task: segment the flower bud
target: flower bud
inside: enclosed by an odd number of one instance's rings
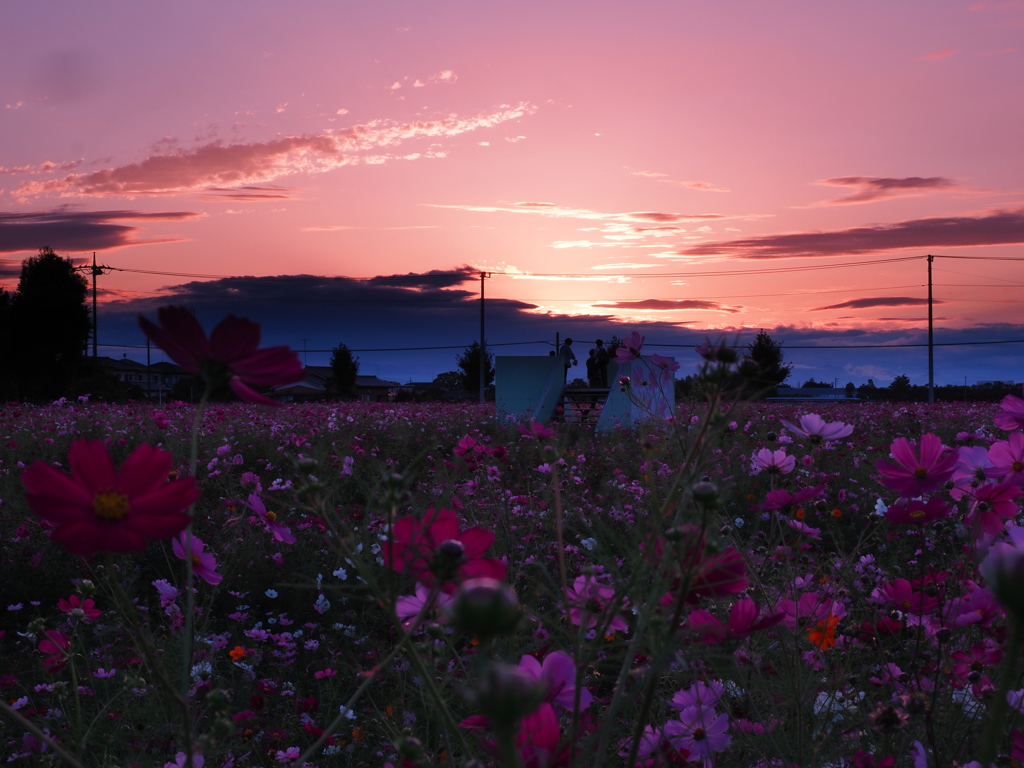
[[[534,679],[517,667],[501,663],[495,663],[488,670],[478,685],[475,695],[476,702],[483,714],[487,716],[497,728],[512,727],[524,716],[534,711],[543,700],[547,689],[547,684]]]
[[[504,583],[491,578],[475,578],[463,583],[454,601],[448,611],[454,623],[458,628],[482,638],[508,633],[515,629],[523,614],[514,591]]]
[[[708,481],[701,481],[691,486],[691,492],[695,500],[704,505],[709,507],[713,507],[717,506],[719,494],[717,485]]]

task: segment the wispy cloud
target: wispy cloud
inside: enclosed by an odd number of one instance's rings
[[[836,304],[815,308],[810,311],[819,311],[841,309],[860,309],[880,307],[922,306],[928,304],[928,298],[900,297],[878,297],[874,298],[864,298],[851,300]],[[939,300],[933,300],[933,304],[941,304],[946,302]]]
[[[668,174],[651,171],[634,171],[629,174],[654,179],[660,182],[695,190],[699,191],[714,192],[729,192],[730,189],[714,185],[704,181],[694,180],[675,180],[670,178]]]
[[[825,185],[855,188],[855,192],[848,196],[828,201],[827,204],[841,204],[864,203],[886,198],[919,195],[935,191],[942,191],[957,186],[956,182],[944,177],[909,177],[899,178],[846,176],[821,180],[819,183]]]
[[[919,62],[920,61],[939,60],[953,55],[956,51],[955,49],[944,49],[918,57]]]
[[[687,231],[679,224],[690,222],[710,221],[730,218],[721,214],[692,214],[656,211],[603,212],[589,209],[561,206],[551,202],[535,201],[523,201],[496,206],[423,204],[431,207],[452,209],[480,213],[504,213],[529,214],[552,218],[603,222],[602,226],[582,229],[580,231],[599,231],[604,241],[584,240],[557,240],[551,246],[556,248],[573,248],[612,247],[647,238],[658,238],[678,235]]]
[[[907,249],[969,247],[1024,243],[1024,208],[1010,211],[994,211],[981,216],[941,217],[903,221],[891,224],[866,226],[842,230],[787,233],[724,241],[707,242],[693,245],[678,251],[678,256],[732,256],[747,259],[761,259],[864,254]]]
[[[709,311],[735,313],[742,311],[742,308],[723,305],[717,302],[702,300],[682,300],[644,299],[646,300],[602,302],[591,304],[595,308],[619,310],[677,311]]]
[[[141,239],[136,237],[139,227],[117,222],[185,220],[200,217],[200,213],[183,211],[167,212],[149,212],[126,210],[81,212],[63,209],[31,213],[0,213],[0,252],[10,253],[36,250],[42,247],[50,247],[58,251],[98,251],[131,245],[175,242],[185,239],[170,237]]]
[[[515,106],[504,106],[491,113],[469,117],[451,116],[435,120],[396,123],[378,120],[340,130],[330,130],[311,136],[291,136],[264,142],[228,144],[217,141],[188,150],[157,153],[137,162],[85,174],[73,173],[58,179],[22,182],[14,194],[22,199],[43,194],[106,196],[166,195],[206,191],[212,188],[238,188],[264,184],[280,177],[300,173],[321,173],[359,162],[380,163],[391,159],[378,150],[422,138],[445,138],[492,127],[520,118],[535,111],[528,103]],[[440,157],[443,152],[416,153],[415,157]],[[361,153],[377,150],[375,154],[364,158]]]

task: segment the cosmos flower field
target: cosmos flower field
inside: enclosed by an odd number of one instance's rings
[[[109,457],[115,467],[158,460],[139,446],[168,451],[169,480],[129,498],[134,510],[179,491],[191,501],[190,456],[196,407],[183,404],[115,406],[85,402],[0,406],[0,634],[1,760],[16,765],[394,766],[480,765],[952,766],[998,758],[1024,760],[1020,639],[1019,508],[1024,436],[1000,406],[985,404],[771,403],[714,401],[679,405],[675,418],[601,436],[582,426],[499,419],[491,406],[460,404],[207,404],[198,427],[192,526],[172,536],[158,535],[170,514],[147,519],[141,550],[106,551],[103,535],[132,535],[110,489],[94,487],[89,529],[71,529],[40,501]]]

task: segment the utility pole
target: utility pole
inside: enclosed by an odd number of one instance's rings
[[[933,296],[932,267],[934,256],[930,254],[927,255],[928,299],[928,398],[929,404],[934,404],[934,352],[933,329]]]
[[[487,360],[486,353],[485,328],[485,279],[491,276],[489,272],[480,271],[480,349],[479,372],[479,402],[484,404],[485,400],[486,362]]]
[[[97,291],[97,276],[105,274],[104,270],[114,269],[105,265],[97,265],[96,260],[96,252],[94,251],[91,265],[86,264],[78,267],[74,267],[75,271],[82,270],[90,270],[92,277],[92,354],[93,358],[97,358],[98,334]]]

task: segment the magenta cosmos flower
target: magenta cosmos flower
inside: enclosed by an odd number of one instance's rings
[[[1001,411],[995,415],[994,420],[995,424],[1002,429],[1007,430],[1014,430],[1024,427],[1024,400],[1012,395],[1008,395],[1003,398],[1000,404]]]
[[[132,552],[144,550],[149,540],[170,538],[186,528],[190,521],[188,509],[200,495],[192,477],[167,481],[173,462],[171,453],[143,444],[133,452],[118,472],[102,442],[81,440],[72,443],[69,453],[70,476],[38,460],[21,474],[28,502],[37,515],[56,526],[51,539],[72,554],[86,556],[99,552]]]
[[[191,559],[193,566],[193,573],[212,585],[217,586],[222,580],[224,576],[216,571],[217,562],[214,555],[204,551],[204,542],[195,535],[189,536],[188,532],[184,531],[172,541],[172,548],[176,557],[186,561]]]
[[[800,417],[799,426],[785,420],[779,420],[791,432],[808,438],[813,442],[825,442],[837,440],[849,436],[853,430],[853,426],[840,422],[826,422],[817,414],[808,414]]]
[[[39,643],[38,650],[49,655],[43,660],[42,665],[47,672],[54,673],[63,668],[68,661],[70,646],[70,639],[61,632],[54,630],[46,630],[44,639]]]
[[[384,546],[384,563],[400,573],[405,573],[429,586],[442,583],[446,592],[454,591],[456,583],[473,578],[487,578],[505,580],[507,566],[500,560],[483,557],[494,541],[494,534],[475,526],[460,532],[457,514],[453,510],[429,508],[421,520],[411,516],[401,518],[394,523],[393,536]]]
[[[960,458],[955,450],[943,456],[944,447],[940,438],[932,433],[922,435],[917,455],[906,438],[900,437],[892,443],[890,449],[896,464],[883,460],[876,461],[876,469],[883,475],[882,484],[900,493],[902,497],[911,498],[935,491],[951,478]]]
[[[615,591],[612,587],[598,583],[592,575],[581,575],[574,580],[572,588],[566,588],[565,593],[569,607],[569,621],[576,626],[586,625],[589,629],[595,627],[599,618],[607,611],[610,604],[615,598]],[[611,617],[608,626],[608,631],[626,630],[628,625],[622,616],[616,614]]]
[[[246,402],[267,405],[278,404],[255,391],[249,385],[268,387],[288,385],[303,379],[303,368],[296,354],[286,346],[259,349],[260,327],[258,323],[231,315],[220,322],[208,338],[199,323],[189,311],[182,307],[169,306],[158,309],[160,327],[143,317],[138,320],[145,334],[186,371],[202,375],[208,384],[215,385],[226,382],[239,398]]]
[[[555,651],[546,655],[542,664],[533,655],[526,655],[521,658],[518,668],[534,680],[546,684],[545,701],[555,703],[567,711],[573,711],[576,698],[576,667],[572,657],[562,651]],[[585,710],[593,700],[592,693],[582,686],[579,690],[579,711]]]

